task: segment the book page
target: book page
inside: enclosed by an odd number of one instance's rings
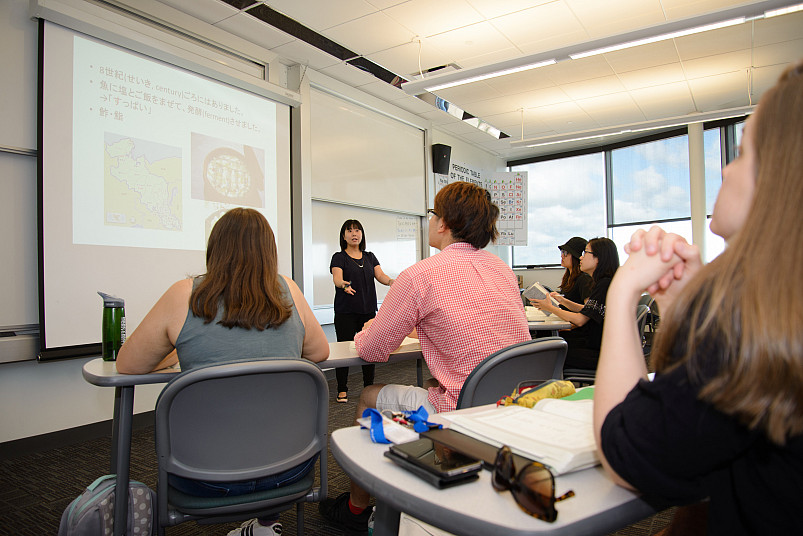
[[[549,398],[538,401],[532,409],[591,425],[593,424],[593,400],[577,400],[571,401],[560,399]]]
[[[539,461],[551,467],[555,473],[559,474],[598,463],[596,448],[591,422],[584,422],[547,412],[516,406],[508,406],[471,414],[448,416],[452,423],[451,428],[495,446],[507,445],[516,453]]]

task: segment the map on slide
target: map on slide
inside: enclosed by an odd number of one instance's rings
[[[104,203],[105,225],[123,227],[176,231],[182,231],[182,214],[181,149],[149,141],[123,137],[107,133],[104,144]]]

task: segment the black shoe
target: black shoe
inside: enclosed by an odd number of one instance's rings
[[[319,512],[325,519],[347,529],[349,534],[368,534],[368,523],[372,510],[369,506],[361,514],[353,514],[350,509],[348,503],[350,496],[350,492],[345,492],[333,499],[329,498],[323,500],[319,505]]]

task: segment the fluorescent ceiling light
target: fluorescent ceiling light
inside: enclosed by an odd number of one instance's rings
[[[696,27],[658,35],[605,47],[569,55],[570,58],[574,60],[591,56],[643,45],[656,42],[699,33],[735,25],[745,22],[745,17],[738,17],[733,19]]]
[[[437,80],[432,82],[436,85],[428,86],[424,86],[427,91],[434,91],[487,79],[532,69],[555,64],[556,60],[554,58],[545,61],[493,71],[491,72],[440,84],[437,84]]]
[[[803,3],[795,5],[777,9],[765,11],[764,14],[764,18],[769,18],[796,12],[803,10]]]

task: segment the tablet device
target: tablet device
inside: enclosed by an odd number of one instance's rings
[[[446,446],[426,438],[422,438],[417,440],[405,443],[393,445],[384,453],[387,457],[402,467],[410,471],[438,488],[442,488],[472,481],[478,479],[478,473],[482,466],[481,461],[462,454]]]

